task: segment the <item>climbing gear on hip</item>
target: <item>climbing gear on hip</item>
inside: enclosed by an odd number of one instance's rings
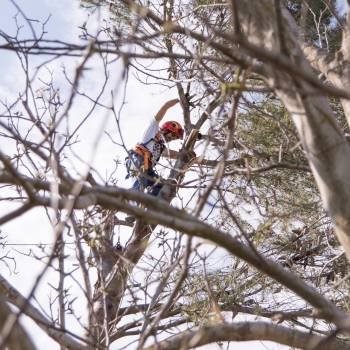
[[[125,166],[128,174],[130,173],[131,165],[131,161],[129,156],[125,158],[124,163]]]
[[[147,170],[149,169],[149,165],[151,153],[149,151],[147,147],[142,144],[139,144],[139,143],[134,146],[133,151],[143,157],[144,161],[144,166],[145,170]],[[152,163],[152,167],[154,166],[154,162],[150,162]]]
[[[136,218],[130,214],[129,214],[125,217],[125,221],[129,224],[133,224],[136,220]]]
[[[115,247],[116,250],[122,251],[123,249],[122,244],[121,246],[120,242],[117,242],[116,246]]]
[[[165,147],[164,141],[162,137],[161,133],[157,133],[154,137],[145,143],[138,143],[134,146],[132,150],[129,150],[129,154],[132,155],[139,155],[143,158],[144,164],[144,169],[147,170],[154,166],[155,162],[159,160],[159,156],[157,159],[152,159],[152,154],[148,148],[147,147],[148,144],[152,141],[153,141],[160,146],[160,154],[164,151]],[[125,160],[125,164],[127,168],[128,173],[129,173],[131,165],[132,165],[132,161],[128,156]]]

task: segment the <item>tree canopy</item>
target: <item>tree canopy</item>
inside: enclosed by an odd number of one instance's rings
[[[39,225],[49,222],[53,236],[52,250],[41,245],[26,255],[42,262],[40,277],[29,276],[35,286],[25,295],[13,285],[8,272],[0,276],[0,345],[12,349],[34,349],[38,347],[26,328],[18,321],[22,313],[30,318],[63,349],[187,349],[209,344],[222,348],[234,341],[266,340],[299,349],[350,349],[348,332],[350,235],[350,141],[349,47],[350,20],[340,12],[337,1],[234,0],[218,2],[194,0],[185,4],[176,0],[155,1],[83,1],[79,2],[82,12],[101,18],[98,28],[90,26],[89,19],[80,26],[79,38],[60,39],[47,36],[47,24],[31,19],[17,6],[16,35],[1,31],[0,49],[20,61],[22,85],[18,94],[3,98],[0,122],[0,174],[3,236],[0,241],[4,248],[16,238],[10,223],[16,223],[24,229],[23,215],[41,208]],[[131,101],[145,116],[142,123],[152,116],[137,99],[140,92],[157,88],[179,97],[183,115],[177,119],[184,125],[186,135],[177,160],[162,160],[158,166],[164,186],[157,197],[127,188],[122,160],[128,153],[130,135],[144,126],[134,117],[125,115],[126,91],[130,85],[135,86]],[[43,277],[53,271],[49,286],[54,296],[46,303],[36,298]],[[57,87],[52,66],[63,61],[63,79]],[[10,272],[17,259],[8,254],[0,257],[0,261]],[[94,160],[94,154],[103,142],[108,160]],[[189,167],[188,154],[193,150],[202,157]],[[22,35],[18,15],[22,17],[31,34]],[[137,217],[135,225],[124,221],[124,213]],[[66,262],[73,257],[76,268],[72,270]],[[89,81],[91,71],[98,80]]]

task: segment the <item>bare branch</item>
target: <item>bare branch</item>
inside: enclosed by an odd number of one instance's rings
[[[240,323],[202,327],[203,328],[183,332],[173,337],[146,348],[148,350],[164,349],[171,350],[180,350],[186,343],[187,348],[193,348],[216,342],[231,341],[266,340],[277,342],[285,345],[302,349],[313,347],[322,342],[326,338],[320,336],[281,326],[268,323],[259,322],[254,323],[246,322]],[[332,339],[327,340],[327,349],[334,350],[345,350],[350,349],[349,345],[338,340]]]

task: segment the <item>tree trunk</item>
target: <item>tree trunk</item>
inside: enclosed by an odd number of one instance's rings
[[[94,314],[89,316],[92,327],[89,334],[84,335],[89,339],[99,343],[100,342],[105,343],[106,329],[110,327],[116,320],[118,313],[120,301],[125,291],[127,279],[132,270],[144,253],[149,241],[150,233],[155,229],[157,225],[150,225],[144,221],[137,220],[133,232],[132,236],[127,246],[122,253],[123,258],[119,259],[119,255],[116,251],[111,242],[111,232],[113,229],[113,214],[110,214],[105,224],[104,231],[104,244],[100,251],[100,256],[102,269],[99,275],[99,279],[95,285],[95,291],[93,301]],[[170,203],[176,195],[176,184],[182,181],[185,173],[180,170],[185,167],[188,162],[188,152],[192,150],[197,138],[198,130],[192,130],[175,165],[168,178],[168,184],[164,185],[157,196]],[[93,319],[96,319],[97,324],[93,325]],[[106,328],[106,321],[108,325]]]
[[[350,171],[350,148],[336,121],[326,99],[321,93],[311,96],[306,92],[311,90],[309,85],[301,79],[294,78],[277,70],[267,63],[267,72],[265,79],[269,85],[275,88],[277,93],[290,113],[295,124],[308,157],[309,163],[321,194],[324,206],[334,225],[335,231],[346,252],[347,257],[350,261],[350,179],[348,175]],[[247,34],[250,42],[267,50],[274,51],[281,46],[280,39],[284,44],[285,51],[279,54],[288,56],[292,63],[301,67],[305,70],[312,72],[311,66],[301,51],[298,40],[290,24],[289,14],[285,8],[281,8],[283,28],[278,28],[275,18],[274,1],[270,0],[264,0],[257,2],[246,1],[239,1],[239,13],[240,23]]]

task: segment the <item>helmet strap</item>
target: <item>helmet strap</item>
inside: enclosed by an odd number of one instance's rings
[[[162,133],[164,137],[164,141],[168,144],[168,142],[166,138],[165,137],[167,134],[172,133],[171,131],[167,130],[163,131],[162,129]]]

